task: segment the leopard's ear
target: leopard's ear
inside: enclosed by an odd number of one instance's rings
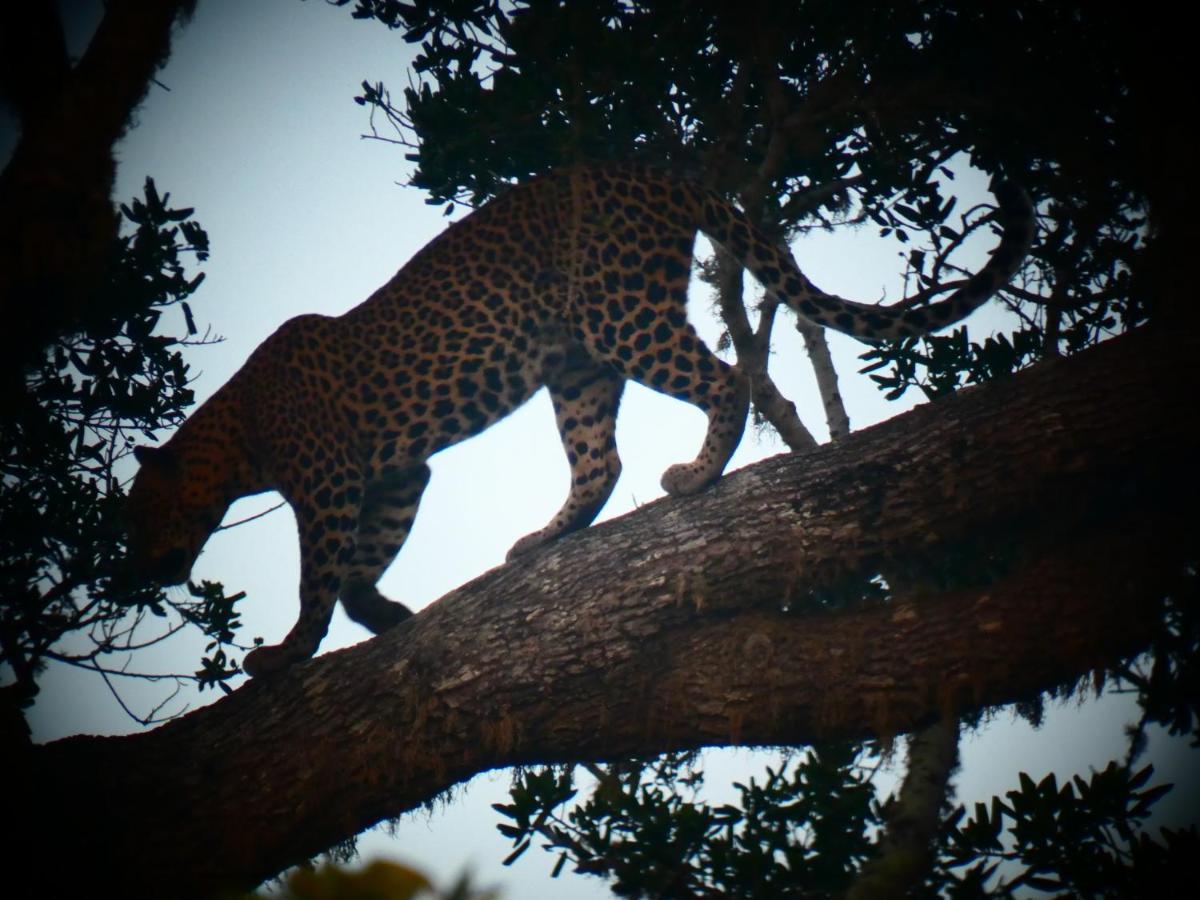
[[[133,453],[139,464],[146,468],[155,468],[161,471],[168,471],[177,469],[178,463],[174,453],[166,447],[139,446],[134,447]]]
[[[154,465],[164,452],[159,448],[148,446],[139,445],[134,447],[133,452],[135,457],[142,466]]]

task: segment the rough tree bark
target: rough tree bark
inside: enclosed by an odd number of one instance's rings
[[[729,476],[701,497],[660,501],[490,572],[454,592],[392,632],[347,650],[327,654],[272,680],[254,681],[215,704],[148,733],[122,738],[79,737],[28,749],[20,785],[30,806],[28,860],[51,858],[28,869],[85,884],[120,885],[123,895],[208,896],[216,887],[245,887],[386,817],[398,815],[479,771],[515,764],[606,758],[720,744],[783,744],[895,734],[951,714],[1018,699],[1089,673],[1147,645],[1157,603],[1196,527],[1187,510],[1194,501],[1197,434],[1179,398],[1198,348],[1194,337],[1168,342],[1146,331],[928,406],[810,453],[780,456]],[[890,600],[856,599],[876,574],[893,586]]]

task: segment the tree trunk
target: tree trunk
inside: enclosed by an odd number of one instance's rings
[[[307,662],[148,733],[120,738],[77,737],[30,749],[23,781],[38,813],[27,834],[52,871],[85,884],[120,884],[124,895],[208,896],[217,887],[245,888],[383,818],[397,815],[482,770],[517,764],[612,758],[708,745],[784,744],[896,734],[948,714],[1026,698],[1104,667],[1144,647],[1154,628],[1158,601],[1192,535],[1198,436],[1180,398],[1198,348],[1194,337],[1168,343],[1147,330],[928,406],[809,453],[780,456],[735,473],[697,498],[661,500],[489,572],[378,639]]]
[[[190,15],[196,0],[161,0],[152,4],[130,0],[108,0],[103,18],[81,61],[70,68],[58,15],[47,4],[11,2],[0,9],[0,99],[7,100],[20,117],[22,134],[11,161],[0,172],[0,322],[0,400],[19,395],[22,373],[54,338],[78,330],[94,310],[94,295],[108,273],[118,233],[118,218],[110,197],[116,170],[113,145],[124,135],[158,68],[168,58],[173,25]]]

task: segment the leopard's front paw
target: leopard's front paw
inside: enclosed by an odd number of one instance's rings
[[[260,647],[247,654],[242,663],[242,668],[245,673],[252,678],[259,678],[272,675],[282,671],[302,659],[282,645]]]

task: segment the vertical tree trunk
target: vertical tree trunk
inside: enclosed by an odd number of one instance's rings
[[[0,51],[6,59],[0,69],[0,92],[20,115],[22,135],[11,161],[0,174],[0,323],[0,400],[18,393],[20,374],[54,337],[78,328],[94,305],[90,301],[106,275],[118,233],[118,220],[111,198],[115,172],[113,146],[124,134],[153,77],[169,55],[171,30],[178,18],[190,14],[196,0],[161,0],[153,3],[109,0],[102,20],[85,54],[74,68],[68,66],[60,22],[47,3],[14,2],[0,7]]]

